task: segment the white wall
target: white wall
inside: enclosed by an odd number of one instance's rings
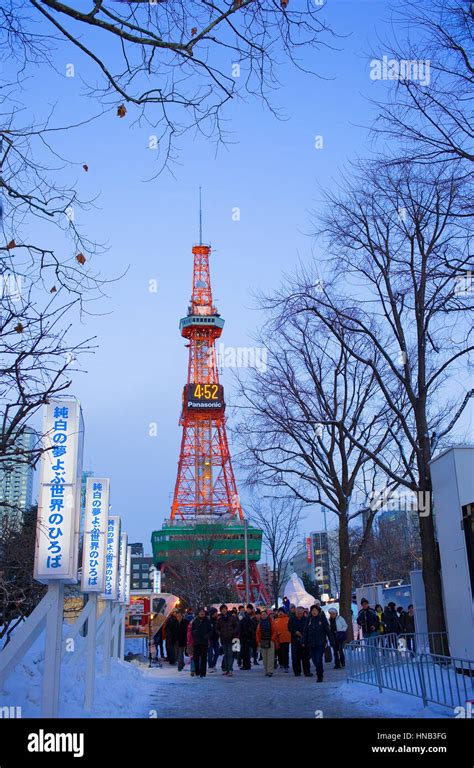
[[[474,445],[449,449],[431,461],[434,504],[441,562],[441,572],[445,604],[445,612],[451,652],[453,656],[468,659],[474,659],[474,607],[468,565],[465,536],[462,524],[462,506],[474,502]]]

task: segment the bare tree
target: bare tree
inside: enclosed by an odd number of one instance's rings
[[[1,273],[2,263],[0,259],[0,308],[0,468],[3,474],[14,470],[18,464],[36,465],[42,451],[39,437],[29,446],[22,445],[21,438],[32,416],[52,397],[65,392],[70,386],[72,373],[78,369],[76,360],[80,355],[93,349],[90,339],[76,343],[68,340],[69,322],[65,327],[64,320],[79,299],[61,301],[61,295],[59,291],[49,297],[45,304],[35,297],[34,286],[17,285],[18,276],[13,271]]]
[[[1,314],[4,360],[0,374],[0,397],[2,428],[0,456],[11,467],[14,457],[21,459],[13,443],[39,406],[68,387],[75,358],[90,346],[86,343],[69,344],[67,333],[76,311],[90,311],[92,300],[101,297],[105,280],[92,270],[93,256],[101,249],[74,224],[77,212],[92,205],[77,198],[76,184],[64,183],[65,171],[75,167],[80,174],[88,173],[87,159],[70,161],[57,152],[55,138],[73,130],[109,111],[115,111],[115,119],[122,119],[133,104],[136,118],[145,117],[157,130],[156,138],[164,163],[170,158],[175,140],[190,128],[222,140],[221,108],[230,99],[253,93],[268,102],[269,92],[278,85],[275,70],[278,50],[297,65],[300,45],[321,45],[326,28],[313,4],[292,11],[287,2],[241,0],[223,4],[193,0],[121,3],[104,0],[91,0],[90,4],[39,0],[5,0],[0,10],[0,61],[7,64],[0,77],[0,268],[3,292]],[[32,118],[23,100],[22,87],[28,76],[56,68],[57,52],[75,51],[77,59],[94,68],[102,80],[90,88],[94,113],[77,110],[81,118],[67,125],[57,125],[53,111],[40,122]],[[11,285],[19,296],[12,308]],[[34,463],[39,454],[39,444],[30,457]]]
[[[298,548],[298,528],[301,518],[302,504],[294,497],[285,497],[265,496],[264,498],[251,504],[249,516],[253,523],[262,530],[263,545],[268,551],[270,556],[272,576],[272,597],[274,604],[278,606],[286,571],[287,562],[296,552]]]
[[[308,312],[298,313],[293,305],[289,312],[285,305],[278,311],[280,296],[266,301],[278,307],[263,330],[259,342],[267,352],[267,370],[262,373],[253,372],[240,386],[242,401],[242,418],[238,430],[244,449],[242,463],[249,473],[249,481],[274,488],[286,488],[304,504],[319,504],[337,516],[340,559],[340,592],[341,612],[349,623],[351,614],[352,570],[363,550],[364,542],[352,553],[349,542],[349,529],[360,518],[361,510],[352,503],[352,496],[375,484],[376,474],[373,460],[348,438],[348,432],[363,444],[368,443],[378,452],[385,448],[395,427],[386,422],[384,409],[373,408],[375,385],[373,373],[348,355],[343,345],[327,333],[324,326]],[[365,519],[365,535],[370,531],[376,510],[371,510]]]
[[[421,557],[420,550],[415,537],[411,533],[407,520],[402,517],[388,524],[383,524],[380,517],[375,520],[372,532],[362,557],[357,564],[355,572],[355,581],[358,586],[369,583],[402,579],[409,581],[410,571],[421,566]],[[360,529],[354,532],[356,540],[361,534]]]
[[[232,99],[257,96],[270,106],[269,95],[278,85],[277,71],[281,60],[286,60],[303,69],[299,54],[303,47],[317,50],[325,44],[330,33],[322,19],[321,8],[310,0],[296,3],[288,0],[233,0],[229,2],[215,2],[211,0],[138,0],[127,2],[100,0],[65,2],[58,0],[7,0],[0,16],[0,31],[7,42],[16,44],[24,57],[31,57],[31,50],[44,61],[53,58],[55,49],[64,46],[81,61],[93,68],[100,79],[89,86],[89,94],[107,108],[116,108],[118,117],[124,117],[131,105],[135,107],[137,118],[143,117],[158,130],[156,137],[164,165],[173,155],[176,140],[191,128],[216,141],[224,140],[222,107]],[[150,114],[148,106],[157,107]]]
[[[385,48],[387,58],[398,63],[404,62],[407,71],[400,71],[400,77],[394,79],[394,86],[387,103],[379,103],[379,116],[375,129],[399,141],[390,161],[398,162],[408,159],[415,162],[429,165],[459,160],[470,163],[474,160],[474,6],[470,0],[427,0],[421,3],[416,0],[404,0],[397,10],[393,26],[397,39]]]
[[[0,109],[2,125],[0,132],[0,471],[3,480],[21,464],[35,466],[41,454],[40,434],[31,446],[26,447],[22,438],[33,417],[49,399],[65,392],[70,387],[73,373],[80,370],[79,357],[94,349],[90,339],[72,341],[72,325],[91,310],[91,303],[103,295],[104,280],[91,270],[90,263],[99,248],[84,235],[75,224],[75,214],[88,206],[79,200],[73,188],[60,182],[66,160],[58,156],[51,142],[58,132],[73,130],[72,126],[54,126],[48,118],[43,124],[30,121],[21,100],[22,72],[26,58],[39,65],[49,62],[40,37],[23,38],[19,29],[10,25],[9,36],[0,35],[0,57],[11,59],[10,77],[3,74],[0,80]],[[19,511],[17,505],[2,498],[2,508],[14,513]],[[8,12],[4,7],[0,12],[0,20],[4,23]]]
[[[464,281],[471,267],[464,216],[469,206],[467,179],[439,168],[427,169],[408,165],[392,167],[368,163],[344,193],[328,196],[328,207],[318,230],[325,236],[329,255],[345,296],[336,302],[327,289],[315,291],[310,279],[302,282],[287,304],[287,311],[309,313],[325,324],[326,332],[337,339],[350,358],[370,371],[387,413],[387,418],[398,425],[396,468],[392,463],[394,455],[376,450],[352,430],[343,428],[353,445],[378,466],[393,483],[415,493],[422,502],[418,507],[429,632],[440,632],[445,630],[439,563],[431,504],[432,491],[430,461],[437,446],[442,447],[460,420],[474,392],[462,379],[473,350],[472,330],[466,318],[473,304],[473,292]]]
[[[232,587],[231,566],[215,553],[214,545],[211,541],[207,546],[195,552],[185,552],[176,554],[167,561],[164,576],[164,584],[166,590],[180,597],[184,604],[191,607],[195,610],[201,606],[207,606],[217,602],[238,600],[237,591]]]
[[[36,508],[29,511],[24,520],[9,511],[0,515],[0,640],[5,638],[3,645],[8,643],[14,630],[34,609],[45,593],[46,587],[33,579],[33,570],[36,534]]]

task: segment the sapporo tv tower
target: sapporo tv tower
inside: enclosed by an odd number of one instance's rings
[[[200,550],[210,551],[229,566],[229,584],[234,584],[240,600],[244,601],[247,593],[252,601],[268,604],[268,597],[257,567],[261,552],[262,531],[246,525],[238,493],[226,434],[224,389],[219,382],[215,343],[222,333],[224,322],[213,303],[209,266],[210,246],[202,244],[202,218],[200,205],[200,241],[192,249],[194,263],[192,294],[187,316],[180,320],[180,333],[188,342],[189,356],[187,380],[184,387],[180,425],[183,429],[177,476],[170,518],[160,531],[153,532],[152,539],[154,564],[162,570],[173,569],[173,563],[179,563],[179,553],[198,558]],[[245,563],[246,542],[248,555],[248,572]]]

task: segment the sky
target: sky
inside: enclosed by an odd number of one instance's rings
[[[279,71],[281,86],[271,98],[285,119],[279,120],[255,98],[226,105],[224,115],[231,142],[216,152],[216,146],[189,132],[180,142],[179,157],[170,170],[154,178],[158,165],[156,152],[149,148],[150,127],[136,124],[133,106],[122,120],[113,111],[80,129],[54,137],[58,151],[76,162],[72,176],[82,197],[96,198],[93,210],[76,212],[76,223],[87,231],[88,236],[108,245],[95,262],[105,277],[127,274],[107,287],[107,295],[73,332],[78,338],[96,335],[97,351],[81,362],[82,372],[75,374],[70,392],[82,403],[86,428],[84,468],[111,479],[112,514],[120,515],[130,541],[142,541],[150,552],[150,535],[169,515],[177,468],[181,430],[178,425],[182,388],[187,374],[187,351],[178,329],[179,319],[186,314],[192,279],[192,247],[198,238],[198,187],[203,189],[203,239],[212,245],[211,267],[214,301],[226,322],[222,340],[226,346],[248,346],[261,318],[255,307],[254,293],[275,288],[300,262],[308,262],[317,253],[311,233],[312,216],[321,204],[321,192],[341,183],[341,173],[351,160],[369,155],[372,146],[367,129],[375,115],[370,99],[382,97],[385,84],[370,79],[370,49],[388,30],[389,8],[385,0],[328,0],[324,16],[339,38],[331,42],[337,49],[308,53],[310,66],[323,76],[317,79],[285,64]],[[56,72],[41,71],[24,85],[30,111],[39,119],[54,107],[54,119],[58,125],[65,118],[84,119],[93,109],[83,97],[83,79],[91,75],[90,65],[64,45],[55,56]],[[308,509],[301,533],[322,528],[322,516],[316,507]],[[225,369],[221,378],[229,405],[232,401],[232,372]],[[75,78],[66,78],[66,65],[74,62]],[[233,220],[234,208],[240,208],[240,221]],[[316,148],[315,136],[322,136],[322,148]],[[156,281],[157,292],[149,291],[150,281]],[[156,436],[150,436],[150,426],[156,425]],[[237,473],[243,499],[242,477]]]

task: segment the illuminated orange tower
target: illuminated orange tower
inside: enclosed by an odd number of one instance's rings
[[[192,293],[188,313],[180,322],[180,334],[188,341],[189,357],[187,381],[184,387],[180,424],[183,429],[177,476],[170,517],[161,530],[153,532],[152,539],[155,564],[163,569],[168,559],[180,551],[199,551],[200,547],[211,545],[215,554],[229,564],[229,574],[242,600],[247,592],[252,601],[268,603],[268,597],[257,566],[261,551],[262,531],[246,525],[238,493],[226,434],[224,390],[219,380],[215,343],[222,333],[224,322],[213,303],[209,263],[211,247],[201,243],[192,249],[194,261]],[[245,548],[248,554],[248,592],[246,586]]]
[[[193,284],[191,302],[187,316],[180,321],[180,332],[189,342],[189,361],[187,382],[183,391],[183,407],[180,423],[183,427],[183,431],[177,477],[170,519],[179,518],[183,520],[210,516],[216,520],[223,517],[243,518],[230,456],[225,428],[223,387],[219,383],[215,346],[215,342],[221,335],[224,323],[213,304],[209,265],[210,246],[197,244],[192,250],[194,257]]]

